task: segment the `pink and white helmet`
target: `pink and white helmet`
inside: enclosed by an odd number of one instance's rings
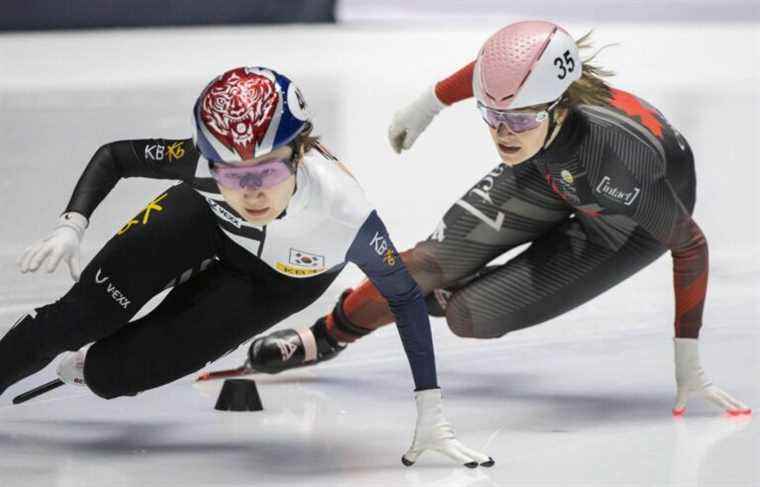
[[[573,82],[579,79],[582,73],[582,64],[575,41],[564,29],[552,23],[543,21],[526,21],[512,24],[501,29],[489,38],[479,52],[474,69],[473,82],[473,91],[478,102],[487,107],[500,110],[515,109],[551,102],[559,98]]]

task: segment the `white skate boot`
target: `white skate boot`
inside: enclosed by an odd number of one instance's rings
[[[57,374],[60,380],[67,384],[85,386],[84,374],[85,352],[80,350],[75,352],[65,352],[62,356],[57,368]]]

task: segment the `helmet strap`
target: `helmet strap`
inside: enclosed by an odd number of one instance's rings
[[[300,151],[298,146],[292,142],[289,144],[292,149],[292,153],[291,157],[288,162],[289,167],[292,173],[292,174],[296,174],[298,167],[299,163],[301,160],[303,155]]]
[[[542,144],[543,149],[546,149],[552,140],[555,132],[559,127],[557,119],[557,114],[556,110],[562,98],[561,96],[551,104],[546,110],[549,115],[549,124],[548,128],[543,145]]]

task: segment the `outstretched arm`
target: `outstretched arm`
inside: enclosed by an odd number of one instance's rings
[[[689,396],[699,395],[732,414],[746,414],[750,412],[750,408],[713,384],[706,375],[699,360],[698,341],[707,286],[709,265],[707,242],[703,233],[680,200],[668,180],[662,175],[639,177],[638,185],[623,204],[618,198],[606,199],[603,190],[605,182],[600,180],[595,186],[600,203],[614,210],[628,215],[645,230],[670,250],[673,261],[673,280],[675,295],[675,325],[674,354],[676,370],[677,395],[673,413],[677,415],[684,414]]]
[[[447,78],[436,83],[434,90],[437,98],[446,105],[449,105],[473,97],[473,92],[472,79],[474,71],[475,61],[474,60]]]
[[[473,96],[472,79],[475,61],[473,61],[447,78],[435,84],[432,89],[427,89],[412,103],[396,112],[389,128],[389,140],[393,149],[398,153],[410,149],[418,137],[427,127],[441,110],[447,106]]]
[[[608,177],[593,184],[596,196],[600,204],[616,213],[626,214],[670,251],[673,259],[673,280],[675,300],[675,336],[679,338],[698,338],[702,322],[702,314],[707,288],[709,263],[707,241],[702,231],[679,199],[669,181],[662,175],[655,176],[639,176],[631,197],[627,203],[620,203],[614,196],[610,197],[604,188],[610,184]]]
[[[66,262],[73,280],[78,281],[80,272],[80,256],[79,247],[88,224],[90,216],[121,178],[132,177],[144,177],[162,179],[187,179],[193,176],[198,159],[198,154],[190,139],[178,140],[145,139],[139,140],[114,142],[103,146],[96,151],[81,176],[65,211],[60,217],[56,226],[50,234],[27,248],[19,259],[18,264],[22,273],[34,272],[45,264],[48,272],[53,272],[61,261]]]
[[[356,263],[387,301],[396,320],[398,330],[414,376],[415,388],[419,390],[429,389],[438,387],[437,382],[433,345],[427,309],[420,288],[410,275],[388,235],[386,228],[375,211],[372,211],[359,231],[347,254],[347,260]]]
[[[383,223],[373,210],[362,226],[347,253],[347,259],[355,263],[364,271],[380,292],[386,298],[395,317],[403,345],[412,370],[416,389],[415,396],[418,414],[414,437],[411,447],[401,458],[405,466],[413,465],[424,451],[437,451],[466,466],[473,468],[479,465],[491,467],[495,462],[490,457],[467,447],[457,440],[453,429],[443,413],[441,392],[438,388],[430,324],[423,296],[417,284],[408,273],[393,244]]]
[[[98,149],[83,172],[66,207],[66,212],[75,212],[89,219],[96,208],[122,178],[137,177],[160,179],[187,180],[193,176],[198,159],[198,153],[190,139],[175,140],[159,139],[141,139],[114,142],[104,145]]]

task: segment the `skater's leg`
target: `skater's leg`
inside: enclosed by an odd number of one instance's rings
[[[622,247],[613,249],[590,237],[580,221],[573,219],[537,240],[526,250],[505,264],[487,273],[455,292],[448,302],[446,317],[451,330],[461,337],[492,338],[546,321],[562,314],[590,300],[639,271],[665,253],[666,248],[636,226]]]
[[[85,363],[85,380],[90,389],[101,397],[108,398],[130,395],[166,384],[202,368],[208,363],[224,355],[252,337],[307,306],[329,286],[335,276],[327,276],[293,281],[290,289],[273,291],[259,276],[250,276],[217,263],[173,290],[161,304],[151,313],[94,344],[88,351]]]
[[[54,303],[38,308],[21,318],[0,341],[0,393],[12,384],[43,368],[60,353],[66,350],[76,350],[84,345],[112,334],[128,323],[144,304],[174,280],[186,278],[211,262],[216,250],[216,235],[213,217],[201,197],[183,184],[172,188],[155,199],[112,238],[84,269],[80,279],[64,297]]]
[[[435,232],[427,239],[400,256],[426,296],[436,289],[451,286],[474,275],[493,259],[519,245],[534,240],[569,218],[572,209],[553,192],[536,168],[528,164],[514,168],[501,164],[485,176],[448,210]],[[350,326],[340,326],[345,323],[371,331],[394,320],[387,303],[367,280],[346,296],[341,308],[343,314],[333,313],[328,317],[328,326],[341,341],[353,341],[358,334]],[[335,323],[329,322],[336,317]]]

